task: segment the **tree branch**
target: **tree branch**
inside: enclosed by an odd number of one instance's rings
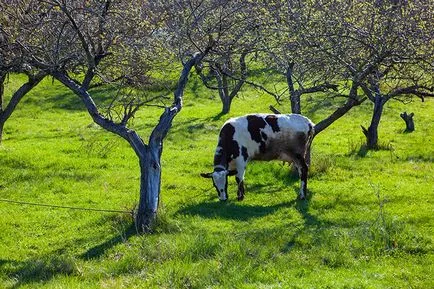
[[[83,102],[90,115],[94,121],[96,123],[105,129],[118,135],[125,139],[125,140],[130,141],[129,134],[128,136],[129,131],[124,125],[118,124],[107,118],[102,115],[99,111],[96,105],[87,90],[82,87],[78,85],[64,73],[58,71],[54,71],[50,73],[54,77],[76,94]]]
[[[434,97],[434,87],[430,87],[415,85],[411,86],[402,88],[398,88],[392,91],[385,96],[385,97],[388,101],[390,98],[398,97],[396,96],[410,94],[419,97],[423,102],[425,97]]]
[[[271,105],[270,104],[269,109],[275,114],[280,114],[282,113],[273,106]]]
[[[34,76],[28,75],[29,78],[27,82],[20,87],[12,96],[9,102],[5,108],[4,110],[0,110],[0,118],[4,121],[8,119],[11,115],[15,109],[18,104],[26,94],[38,84],[47,74],[44,72],[40,72]]]
[[[162,142],[171,127],[173,119],[182,109],[182,99],[186,84],[187,83],[189,74],[193,66],[202,60],[205,55],[211,47],[210,46],[205,49],[204,53],[196,53],[190,60],[185,63],[179,79],[177,87],[174,93],[174,99],[173,103],[171,107],[167,107],[161,116],[159,122],[153,130],[150,136],[149,141],[149,147],[162,147]]]
[[[353,107],[359,105],[364,102],[367,98],[365,97],[360,99],[357,94],[357,84],[353,83],[347,100],[342,106],[338,108],[329,116],[318,123],[314,126],[315,136],[332,124],[335,121],[344,115]]]
[[[338,85],[334,84],[332,84],[325,82],[327,83],[325,83],[308,88],[304,89],[300,89],[300,94],[306,94],[318,92],[327,92],[325,91],[332,89],[330,90],[338,91]]]

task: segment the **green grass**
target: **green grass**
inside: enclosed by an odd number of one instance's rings
[[[0,203],[0,288],[13,288],[434,288],[433,270],[434,122],[434,105],[432,100],[404,105],[398,102],[388,102],[380,127],[380,140],[383,150],[365,152],[360,149],[364,139],[359,124],[369,124],[371,103],[357,107],[317,137],[314,142],[308,201],[296,201],[299,183],[286,166],[278,162],[248,164],[246,176],[246,199],[242,202],[236,202],[234,179],[229,184],[230,202],[220,204],[210,181],[199,177],[200,172],[210,171],[219,128],[228,117],[254,112],[268,112],[268,107],[274,100],[255,91],[247,91],[235,100],[229,116],[218,117],[220,106],[218,95],[203,88],[193,77],[185,94],[185,107],[177,117],[166,140],[162,159],[163,173],[159,223],[154,234],[135,236],[131,218],[127,215],[59,209]],[[0,197],[22,201],[106,209],[131,210],[138,201],[139,169],[136,157],[125,141],[96,127],[77,98],[55,82],[46,79],[24,99],[5,127],[4,141],[0,148]],[[132,124],[146,140],[161,112],[157,107],[140,111]],[[307,115],[317,122],[334,108],[331,104],[316,106],[314,99],[302,102]],[[416,132],[403,134],[405,126],[398,114],[404,110],[415,112]],[[24,79],[14,75],[7,87],[7,94]],[[105,101],[104,89],[98,92],[98,101]],[[289,111],[285,104],[280,110]]]

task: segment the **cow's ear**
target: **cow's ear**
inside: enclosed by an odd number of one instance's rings
[[[212,173],[201,173],[200,175],[204,178],[212,178]]]
[[[237,174],[237,170],[229,170],[228,172],[228,176],[232,176]]]

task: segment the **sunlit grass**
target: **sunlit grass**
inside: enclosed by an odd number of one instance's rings
[[[432,288],[433,253],[434,137],[434,107],[431,100],[406,105],[388,102],[380,127],[380,139],[383,149],[375,151],[363,151],[363,135],[359,126],[369,123],[371,107],[370,102],[357,107],[317,137],[314,142],[308,201],[297,201],[299,182],[286,165],[279,162],[249,164],[246,174],[246,199],[237,203],[235,181],[230,179],[228,203],[220,203],[210,181],[199,177],[200,172],[210,171],[219,128],[227,118],[251,112],[268,112],[268,105],[275,104],[274,99],[252,90],[235,99],[229,116],[217,117],[221,108],[217,94],[201,87],[193,76],[186,92],[183,110],[175,119],[165,143],[162,160],[163,172],[159,221],[154,233],[137,237],[130,215],[57,209],[0,203],[0,287],[13,288],[332,288]],[[4,141],[0,148],[0,197],[8,199],[82,207],[131,210],[138,201],[139,169],[135,154],[125,141],[94,126],[77,97],[65,90],[56,82],[47,79],[22,102],[5,127]],[[145,141],[162,111],[157,108],[145,108],[132,122]],[[415,112],[416,132],[403,134],[405,125],[398,115],[404,110]],[[334,108],[326,105],[307,115],[317,122]],[[7,90],[17,86],[19,79],[12,78]],[[307,108],[313,104],[314,99],[303,99],[303,105]],[[104,99],[103,91],[98,91],[98,98]],[[286,104],[279,109],[289,111]]]

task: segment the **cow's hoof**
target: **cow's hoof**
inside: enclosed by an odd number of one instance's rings
[[[305,200],[306,199],[305,195],[299,195],[299,200]]]
[[[237,199],[238,201],[242,201],[244,198],[244,196],[238,196]]]

